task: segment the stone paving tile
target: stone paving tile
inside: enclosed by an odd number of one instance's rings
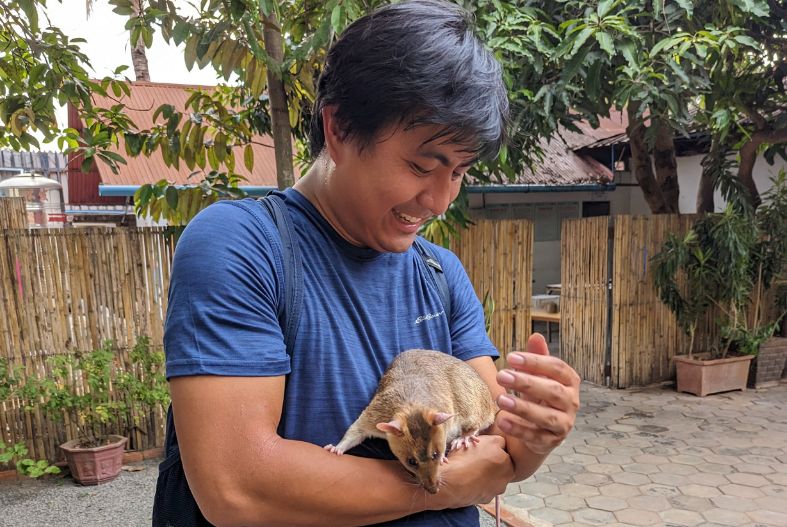
[[[625,499],[607,496],[596,496],[585,499],[587,506],[591,507],[591,508],[605,511],[612,512],[628,508],[629,504]]]
[[[635,526],[644,526],[659,525],[662,523],[662,519],[657,513],[650,511],[628,508],[615,513],[616,518],[620,521]]]
[[[729,526],[734,527],[747,523],[750,518],[745,514],[741,512],[728,510],[728,509],[712,508],[701,513],[706,520]]]
[[[680,491],[685,495],[707,498],[710,498],[722,495],[722,490],[712,486],[693,484],[681,486]]]
[[[599,490],[596,486],[574,483],[576,484],[570,484],[562,485],[559,490],[562,495],[573,496],[581,498],[591,497],[599,494]]]
[[[509,487],[503,504],[517,516],[526,519],[535,527],[623,527],[650,526],[677,527],[787,527],[787,382],[772,388],[719,394],[703,398],[677,393],[670,387],[614,390],[582,384],[582,405],[575,429],[531,479]]]
[[[684,527],[694,527],[704,522],[704,518],[700,514],[696,512],[677,509],[670,509],[665,511],[660,512],[659,515],[666,524]]]
[[[627,485],[616,483],[612,483],[607,485],[601,486],[598,489],[602,495],[617,498],[624,498],[633,497],[641,494],[640,489],[635,486]]]
[[[765,510],[760,511],[755,511],[747,513],[750,518],[759,524],[764,524],[781,527],[787,525],[787,514]]]

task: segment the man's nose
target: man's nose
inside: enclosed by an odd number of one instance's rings
[[[446,177],[441,176],[432,178],[428,187],[421,194],[420,199],[421,205],[427,208],[436,216],[443,215],[458,193],[459,185],[453,181],[450,176]]]

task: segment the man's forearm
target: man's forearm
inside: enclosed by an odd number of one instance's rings
[[[206,517],[215,525],[278,526],[368,525],[395,519],[430,508],[440,508],[437,497],[426,494],[424,489],[410,481],[398,462],[330,455],[321,448],[307,443],[279,439],[260,456],[236,456],[237,466],[228,466],[224,475],[220,476],[225,482],[224,488],[212,487],[220,496],[206,497]]]

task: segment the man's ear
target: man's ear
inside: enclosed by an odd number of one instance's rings
[[[336,117],[336,105],[326,105],[321,110],[324,137],[325,139],[325,147],[330,158],[335,164],[339,164],[343,158],[345,150],[349,146],[347,141],[346,134],[342,129]]]

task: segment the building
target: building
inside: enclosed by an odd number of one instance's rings
[[[133,224],[137,221],[133,214],[133,193],[142,185],[165,179],[172,183],[185,185],[198,183],[201,179],[199,175],[190,176],[192,171],[181,162],[180,170],[166,165],[159,151],[154,152],[150,157],[143,156],[133,157],[126,155],[122,138],[116,152],[126,159],[127,164],[121,165],[115,174],[108,165],[100,161],[93,164],[89,172],[82,172],[80,166],[81,162],[77,154],[69,154],[68,170],[69,188],[69,198],[68,207],[76,221],[97,221],[121,224]],[[94,106],[108,108],[120,102],[126,105],[125,113],[140,131],[154,127],[153,114],[161,104],[171,104],[177,111],[184,111],[187,100],[194,90],[213,90],[208,86],[186,85],[137,81],[130,83],[130,96],[116,97],[93,95]],[[254,155],[254,169],[250,173],[243,164],[242,147],[237,147],[235,171],[245,179],[242,186],[262,191],[276,187],[275,157],[272,140],[269,136],[256,137],[252,147]],[[68,126],[81,131],[84,127],[76,108],[70,106],[68,110]]]

